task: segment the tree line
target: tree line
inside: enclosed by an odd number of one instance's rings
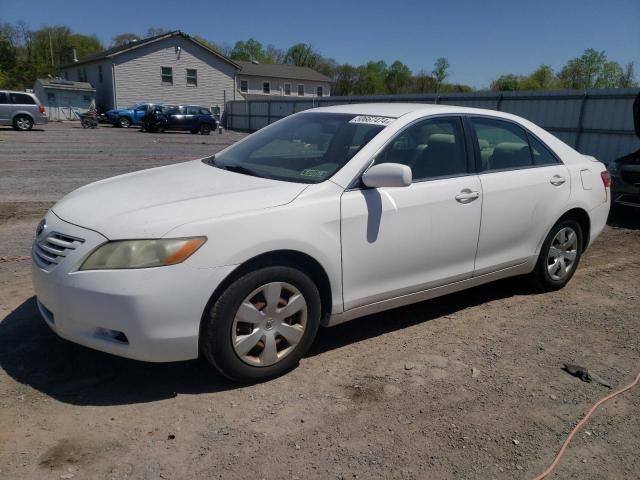
[[[476,90],[468,85],[447,82],[451,74],[451,65],[445,57],[436,58],[431,68],[414,72],[398,59],[390,64],[383,61],[370,61],[362,65],[340,64],[335,59],[324,56],[310,43],[298,43],[286,49],[264,44],[253,38],[237,41],[233,45],[214,42],[196,34],[195,39],[224,55],[232,59],[264,63],[287,64],[312,68],[333,80],[332,95],[372,95],[410,93],[470,92]],[[61,65],[72,63],[74,50],[79,58],[129,43],[169,32],[164,28],[151,26],[143,37],[132,33],[122,33],[114,36],[110,44],[105,46],[96,36],[74,33],[67,25],[45,26],[33,30],[24,22],[11,23],[3,22],[0,26],[0,87],[21,90],[32,87],[37,78],[59,75]],[[634,62],[624,66],[608,58],[604,51],[588,49],[579,57],[571,59],[557,72],[545,63],[528,75],[502,74],[492,81],[487,89],[495,91],[577,89],[602,88],[627,88],[637,86]]]

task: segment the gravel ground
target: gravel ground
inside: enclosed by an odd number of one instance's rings
[[[42,131],[22,133],[0,128],[0,459],[0,478],[19,479],[99,478],[112,479],[252,478],[347,479],[497,479],[532,478],[549,464],[567,433],[591,404],[610,391],[598,384],[582,382],[559,369],[564,361],[583,365],[618,387],[630,381],[640,369],[640,215],[634,211],[616,212],[602,236],[590,247],[570,285],[558,293],[536,294],[521,279],[512,279],[365,318],[320,332],[316,345],[295,371],[277,380],[250,387],[235,387],[201,361],[166,364],[147,364],[114,357],[63,341],[51,333],[37,314],[29,274],[28,252],[34,229],[43,212],[63,194],[83,184],[112,175],[205,156],[244,136],[233,131],[207,137],[187,134],[156,135],[105,127],[87,132],[72,124],[52,124]],[[640,391],[640,387],[603,406],[575,439],[552,478],[609,479],[640,479]]]

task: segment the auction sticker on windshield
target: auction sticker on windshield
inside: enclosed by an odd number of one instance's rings
[[[387,126],[395,119],[393,118],[379,116],[361,116],[363,115],[354,117],[349,123],[370,124]]]

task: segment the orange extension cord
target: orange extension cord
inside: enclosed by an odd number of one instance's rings
[[[541,474],[532,480],[541,480],[547,477],[557,465],[569,444],[579,429],[583,426],[598,407],[607,401],[637,385],[640,381],[640,372],[633,382],[614,392],[604,397],[594,404],[581,421],[575,426],[566,439],[557,454],[552,464]]]

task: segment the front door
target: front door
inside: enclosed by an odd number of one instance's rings
[[[438,117],[417,122],[398,134],[376,158],[375,163],[400,163],[412,167],[413,183],[407,187],[369,189],[361,188],[344,191],[341,201],[341,220],[343,275],[343,294],[345,310],[466,279],[472,277],[480,226],[482,194],[479,177],[473,173],[473,166],[467,151],[462,121],[457,117]]]

